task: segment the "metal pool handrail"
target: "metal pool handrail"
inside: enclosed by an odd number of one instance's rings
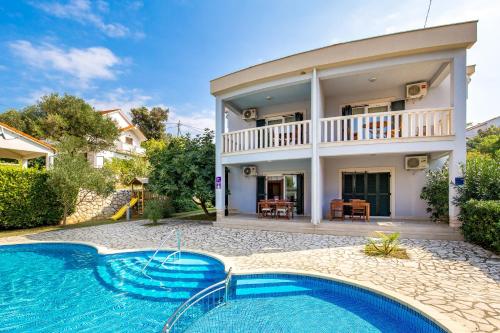
[[[227,303],[228,299],[228,294],[230,286],[232,274],[232,268],[230,268],[227,273],[225,279],[209,286],[196,294],[187,300],[177,308],[174,312],[168,319],[162,330],[162,333],[170,333],[175,326],[178,321],[183,315],[187,311],[192,307],[205,298],[211,295],[220,290],[224,290],[224,298],[222,303],[216,306],[223,305]]]
[[[173,253],[180,253],[180,234],[176,231],[178,230],[173,230],[163,239],[155,252],[148,261],[143,267],[141,271],[141,273],[145,274],[144,273],[146,269],[152,261],[154,259],[165,243],[175,232],[177,236],[177,251]],[[162,262],[162,266],[163,264],[165,262]]]

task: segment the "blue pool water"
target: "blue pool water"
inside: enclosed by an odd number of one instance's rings
[[[95,249],[81,245],[57,244],[36,244],[30,245],[0,246],[0,332],[159,332],[167,319],[183,301],[212,283],[222,280],[225,275],[223,265],[215,259],[197,254],[183,253],[181,260],[168,265],[168,269],[160,268],[159,261],[154,261],[144,277],[139,271],[153,253],[142,252],[108,255],[98,255]],[[315,278],[280,274],[234,276],[232,284],[231,297],[227,305],[216,308],[203,315],[203,309],[192,309],[190,320],[183,319],[188,332],[419,332],[432,333],[443,332],[436,325],[402,305],[364,290],[344,284]],[[160,253],[160,260],[170,253]]]

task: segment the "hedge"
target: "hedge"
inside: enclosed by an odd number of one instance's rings
[[[53,225],[58,224],[61,220],[63,211],[55,193],[47,186],[48,175],[45,171],[34,169],[22,169],[18,167],[6,166],[0,166],[0,230],[27,228],[48,225]]]
[[[463,223],[462,228],[463,233],[466,240],[476,244],[480,245],[497,253],[500,253],[500,200],[470,200],[461,206],[461,210],[460,219]]]

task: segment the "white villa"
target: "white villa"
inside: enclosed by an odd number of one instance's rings
[[[317,226],[329,220],[331,199],[363,199],[370,203],[370,214],[373,220],[412,221],[428,220],[425,203],[419,197],[425,182],[425,170],[442,164],[444,157],[449,159],[450,182],[460,181],[460,164],[466,160],[465,138],[467,86],[475,67],[467,65],[467,51],[477,40],[477,22],[473,21],[398,33],[337,44],[296,54],[243,69],[211,81],[211,92],[216,98],[216,191],[217,223],[224,225],[243,220],[256,221],[257,202],[264,199],[283,199],[294,203],[294,217]],[[456,227],[458,210],[451,202],[454,190],[450,184],[450,226]],[[268,223],[287,223],[269,219]]]
[[[110,110],[106,110],[98,111],[104,116],[112,119],[120,130],[120,135],[113,148],[113,149],[96,153],[88,154],[87,158],[92,165],[97,168],[101,168],[104,164],[104,160],[109,160],[114,157],[119,158],[127,158],[134,155],[142,156],[145,151],[141,146],[142,142],[146,141],[146,138],[142,132],[135,126],[131,122],[121,109],[114,109]]]

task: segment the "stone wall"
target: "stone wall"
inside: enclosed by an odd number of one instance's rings
[[[103,197],[92,193],[88,195],[84,202],[83,202],[77,206],[74,213],[68,217],[67,222],[68,224],[81,222],[94,219],[99,219],[108,218],[111,216],[124,205],[130,201],[131,193],[129,190],[117,190],[107,197]],[[84,195],[81,192],[80,195]]]

